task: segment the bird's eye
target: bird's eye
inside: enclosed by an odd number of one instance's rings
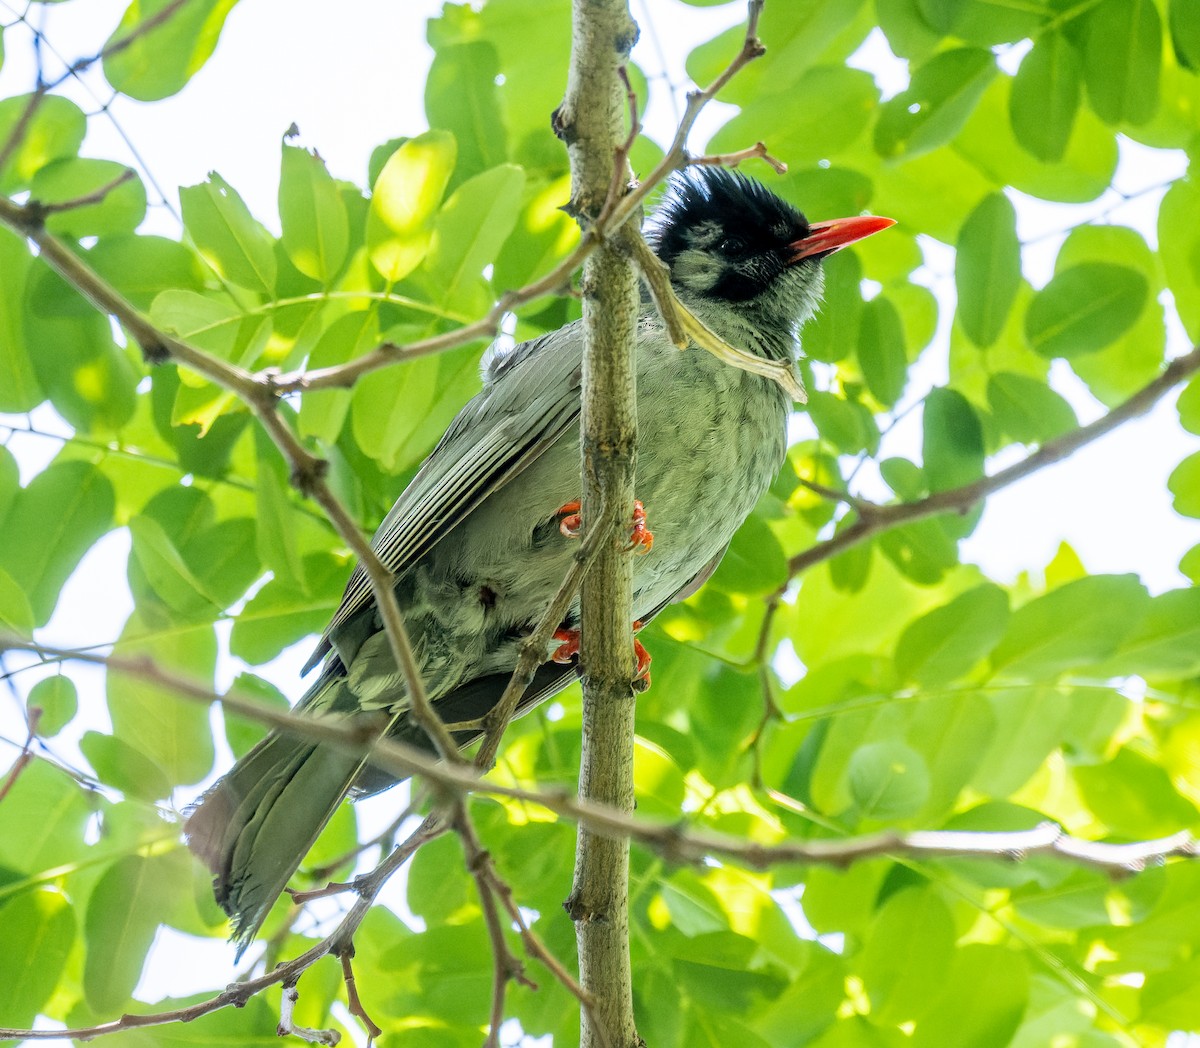
[[[739,255],[744,253],[747,247],[746,242],[740,238],[736,237],[726,237],[720,243],[719,248],[722,253],[726,255]]]

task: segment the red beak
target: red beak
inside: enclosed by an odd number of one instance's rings
[[[793,264],[806,257],[829,254],[895,224],[895,219],[866,215],[811,223],[807,236],[790,244],[791,254],[788,264]]]

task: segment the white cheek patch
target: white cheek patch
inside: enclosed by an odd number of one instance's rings
[[[678,255],[672,266],[673,279],[693,292],[702,293],[709,291],[718,281],[722,272],[722,264],[715,256],[701,249],[689,248]]]

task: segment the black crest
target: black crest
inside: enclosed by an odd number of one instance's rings
[[[650,234],[661,257],[668,263],[686,247],[694,244],[694,230],[716,222],[721,228],[723,239],[741,241],[743,255],[779,249],[807,235],[809,227],[803,214],[760,183],[737,172],[722,167],[691,167],[670,177],[667,190],[656,213]]]
[[[713,296],[733,301],[749,299],[762,291],[786,266],[789,245],[809,234],[809,225],[803,214],[760,183],[737,172],[717,167],[694,167],[672,176],[648,233],[658,255],[670,266],[687,249],[699,249],[720,258],[726,266],[724,275],[709,291]]]

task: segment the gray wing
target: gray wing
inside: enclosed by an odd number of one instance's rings
[[[485,365],[484,389],[463,408],[382,522],[370,544],[384,565],[395,574],[403,571],[455,528],[478,504],[523,471],[577,421],[580,411],[582,329],[577,322],[493,356]],[[331,650],[330,633],[374,601],[369,579],[360,565],[355,567],[339,606],[303,671],[307,672]]]

